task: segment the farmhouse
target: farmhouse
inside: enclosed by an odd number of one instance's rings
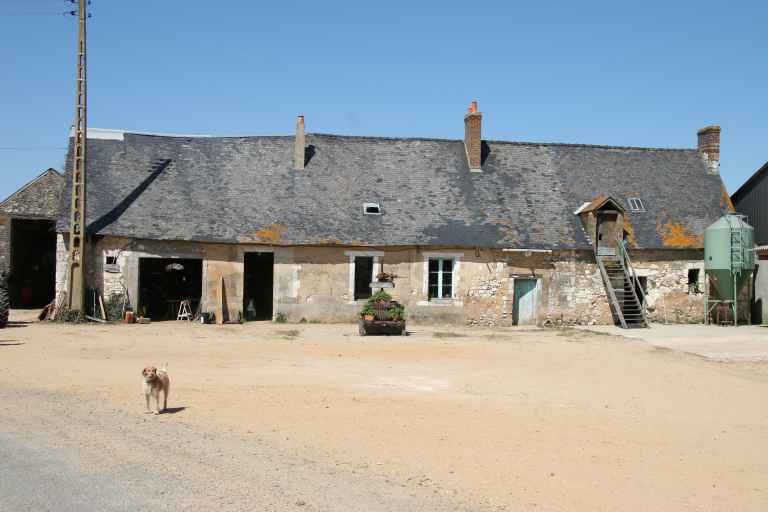
[[[697,149],[666,149],[482,140],[482,116],[474,103],[464,117],[464,140],[348,136],[305,133],[301,116],[294,136],[221,137],[169,136],[98,130],[89,131],[87,213],[90,242],[87,248],[87,285],[109,295],[127,293],[130,304],[153,319],[175,318],[179,300],[191,297],[194,309],[213,312],[219,304],[229,319],[271,319],[279,314],[291,321],[353,321],[379,273],[394,275],[392,295],[406,306],[410,319],[490,326],[541,323],[591,324],[629,321],[638,312],[622,311],[622,292],[646,304],[649,317],[677,321],[702,320],[703,229],[733,208],[719,175],[719,126],[701,129]],[[62,197],[58,228],[57,291],[66,294],[69,188]],[[619,288],[610,286],[611,261],[628,247],[627,278]]]

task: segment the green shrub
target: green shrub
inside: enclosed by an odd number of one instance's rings
[[[392,299],[391,295],[382,290],[381,290],[372,295],[368,302],[373,303],[382,301],[383,302],[390,302]]]
[[[123,317],[123,303],[125,299],[125,295],[117,293],[115,293],[106,298],[104,305],[107,321],[116,322],[122,321]],[[130,303],[126,302],[125,307],[126,310],[131,310],[131,306]]]
[[[400,303],[392,302],[390,306],[387,311],[389,316],[391,320],[401,320],[405,318],[405,309]]]
[[[360,313],[360,316],[363,317],[369,315],[373,316],[375,313],[373,308],[370,302],[367,302],[363,307]]]

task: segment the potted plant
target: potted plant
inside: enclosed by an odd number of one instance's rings
[[[367,303],[362,309],[360,314],[363,319],[367,321],[373,321],[375,318],[375,313],[370,303]]]
[[[377,292],[369,299],[369,303],[389,303],[392,299],[391,295],[381,290]]]
[[[405,314],[405,310],[403,306],[397,302],[392,301],[387,311],[389,316],[390,320],[395,321],[400,321],[404,319]]]

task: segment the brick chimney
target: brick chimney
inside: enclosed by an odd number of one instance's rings
[[[698,130],[698,150],[703,156],[710,170],[714,174],[719,173],[720,149],[720,137],[721,129],[719,125],[711,125]]]
[[[305,167],[305,130],[304,115],[297,115],[294,153],[294,168],[297,170],[303,170]]]
[[[481,129],[482,114],[478,110],[477,101],[472,101],[468,111],[464,118],[465,126],[465,135],[464,140],[467,159],[470,171],[475,172],[482,172],[481,165],[482,148]]]

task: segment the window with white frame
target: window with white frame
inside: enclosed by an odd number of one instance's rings
[[[439,299],[451,299],[454,295],[454,274],[455,260],[451,257],[437,257],[428,259],[428,300]]]
[[[636,197],[632,197],[627,200],[629,208],[629,211],[634,212],[645,212],[646,210],[642,200]]]

